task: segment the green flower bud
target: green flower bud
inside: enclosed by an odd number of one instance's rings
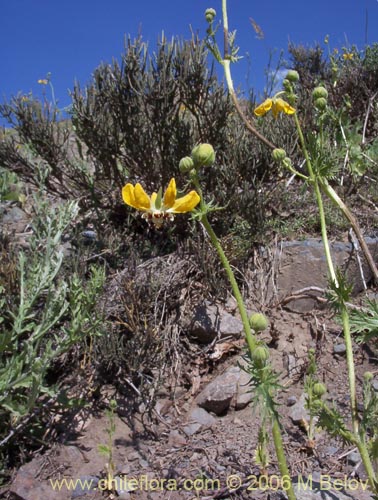
[[[193,162],[192,158],[187,156],[182,158],[179,163],[179,168],[181,173],[186,173],[190,171],[194,166],[194,162]]]
[[[316,99],[314,103],[315,108],[321,111],[325,110],[327,106],[327,102],[326,98],[320,97]]]
[[[314,384],[313,388],[313,392],[314,396],[319,397],[319,398],[324,395],[327,391],[327,390],[324,384],[319,382],[318,382]]]
[[[319,98],[322,98],[327,99],[328,95],[328,92],[325,87],[321,86],[318,86],[313,90],[312,95],[313,99],[316,100]]]
[[[198,174],[197,175],[197,171],[194,167],[189,173],[189,177],[192,181],[196,179]]]
[[[267,348],[261,345],[255,348],[252,353],[252,359],[258,366],[262,366],[265,364],[269,357],[269,352]]]
[[[369,372],[365,372],[363,376],[363,377],[366,382],[370,382],[374,377],[373,373]]]
[[[290,81],[291,83],[295,83],[299,81],[299,75],[297,71],[295,70],[289,70],[286,76],[286,79]]]
[[[274,160],[279,162],[283,161],[286,157],[286,153],[284,149],[277,148],[273,150],[272,155]]]
[[[292,92],[292,86],[291,82],[287,79],[284,79],[282,83],[282,85],[285,91],[289,93]]]
[[[214,19],[216,15],[216,13],[215,9],[211,8],[207,8],[209,9],[206,9],[205,14],[206,21],[209,23],[213,22]]]
[[[268,323],[267,319],[264,314],[258,313],[254,313],[249,317],[249,322],[251,327],[255,332],[259,332],[264,330],[268,327]]]
[[[290,169],[292,166],[292,162],[290,158],[286,157],[282,160],[283,165],[287,168]]]
[[[204,143],[197,146],[193,149],[191,155],[195,166],[210,166],[214,163],[215,159],[215,152],[212,146],[209,144]]]

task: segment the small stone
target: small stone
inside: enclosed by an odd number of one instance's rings
[[[309,423],[310,417],[308,410],[305,408],[306,402],[306,397],[305,393],[303,393],[298,401],[293,405],[289,416],[295,424],[302,424],[304,421]]]
[[[231,367],[224,373],[215,378],[211,383],[207,385],[201,393],[197,396],[196,400],[198,405],[208,411],[219,415],[227,411],[230,406],[232,400],[236,395],[241,371],[239,367]]]
[[[325,455],[330,456],[331,456],[337,453],[338,449],[337,447],[333,446],[328,446],[325,450]]]
[[[235,410],[241,410],[247,406],[253,399],[253,392],[250,381],[250,376],[247,372],[242,369],[240,373],[240,377],[238,382],[236,398],[235,405]]]
[[[296,404],[297,402],[297,398],[294,396],[289,396],[286,401],[287,406],[291,407],[292,406]]]
[[[359,464],[361,461],[361,457],[359,453],[357,452],[352,452],[347,456],[347,460],[349,464],[353,466]]]
[[[187,442],[186,438],[178,431],[176,430],[171,430],[168,437],[168,442],[169,446],[171,446],[177,448],[181,447],[186,446]]]
[[[99,480],[96,476],[85,475],[80,477],[76,484],[75,488],[72,493],[71,496],[72,499],[79,498],[87,495],[91,495],[97,487]]]
[[[346,347],[344,343],[340,343],[340,344],[335,345],[333,349],[335,355],[336,354],[341,355],[341,354],[345,354],[346,350]]]
[[[378,392],[378,380],[373,380],[372,385],[373,389],[377,392]]]
[[[190,436],[201,430],[205,427],[209,427],[216,422],[216,418],[211,415],[205,410],[203,408],[195,407],[189,414],[187,419],[188,423],[183,429],[186,435]]]
[[[134,491],[135,489],[133,482],[129,481],[128,482],[127,476],[115,476],[113,480],[113,484],[117,493],[118,497],[116,498],[122,498],[126,500],[126,499],[130,498],[130,491]]]
[[[27,216],[23,210],[16,206],[6,211],[6,212],[3,217],[3,223],[7,224],[21,221],[26,220]]]
[[[81,234],[85,241],[89,243],[94,242],[97,240],[97,234],[95,231],[91,230],[86,230],[81,233]]]

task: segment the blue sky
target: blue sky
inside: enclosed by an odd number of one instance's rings
[[[0,34],[0,59],[1,63],[0,96],[1,102],[20,92],[40,96],[42,90],[37,80],[43,78],[50,72],[59,106],[64,107],[70,103],[68,91],[77,79],[82,85],[90,81],[92,71],[102,62],[111,62],[113,58],[119,58],[123,50],[124,36],[128,34],[134,37],[140,32],[153,49],[162,30],[168,38],[177,35],[190,39],[190,27],[202,37],[207,27],[204,18],[205,8],[212,7],[221,15],[221,0],[52,0],[0,0],[2,23]],[[247,73],[249,85],[261,90],[264,84],[264,73],[271,50],[286,49],[289,42],[312,46],[318,41],[322,43],[326,34],[330,35],[330,47],[340,47],[355,44],[362,50],[366,43],[371,44],[378,41],[378,0],[317,0],[313,2],[301,0],[228,0],[230,29],[237,29],[237,41],[244,59],[232,68],[235,84],[247,88]],[[264,32],[264,39],[258,39],[250,23],[252,17]],[[366,31],[366,13],[369,21]]]

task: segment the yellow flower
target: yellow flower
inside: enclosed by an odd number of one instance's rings
[[[352,60],[354,56],[354,54],[349,52],[347,52],[342,55],[344,56],[342,56],[344,60]]]
[[[286,114],[291,115],[295,113],[295,109],[287,102],[280,98],[268,98],[254,110],[255,116],[264,116],[271,108],[274,118],[276,118],[280,112],[284,112]]]
[[[162,199],[161,189],[159,193],[154,192],[151,196],[147,195],[142,186],[138,183],[134,186],[129,183],[124,186],[122,190],[122,196],[123,200],[126,204],[144,212],[141,217],[152,223],[158,228],[162,226],[165,220],[173,221],[174,217],[173,213],[183,213],[192,211],[199,202],[200,198],[196,191],[192,191],[180,198],[177,198],[176,182],[172,177]]]
[[[38,82],[38,84],[46,85],[48,84],[48,80],[46,79],[39,79]]]

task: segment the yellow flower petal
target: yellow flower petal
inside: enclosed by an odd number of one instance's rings
[[[165,192],[164,197],[163,204],[164,202],[164,207],[169,208],[170,208],[174,205],[176,198],[177,191],[176,190],[176,183],[174,178],[173,177],[170,181],[168,186]]]
[[[296,110],[289,104],[285,101],[282,100],[283,104],[283,112],[289,115],[290,115],[294,114]]]
[[[176,200],[170,211],[176,213],[182,213],[192,211],[195,206],[200,202],[200,198],[196,191],[193,190],[186,195]]]
[[[126,184],[122,189],[122,196],[123,200],[126,204],[135,208],[137,208],[134,193],[134,186],[131,184]]]
[[[134,192],[134,196],[136,205],[135,208],[142,210],[149,210],[151,205],[150,201],[150,197],[147,195],[142,186],[138,183],[135,185]]]
[[[272,108],[272,111],[274,118],[278,118],[277,117],[280,112],[283,112],[290,115],[294,113],[295,113],[295,109],[290,106],[287,102],[280,98],[278,98],[274,100]]]
[[[271,108],[273,104],[273,103],[272,99],[268,98],[254,110],[255,115],[258,116],[264,116]]]

